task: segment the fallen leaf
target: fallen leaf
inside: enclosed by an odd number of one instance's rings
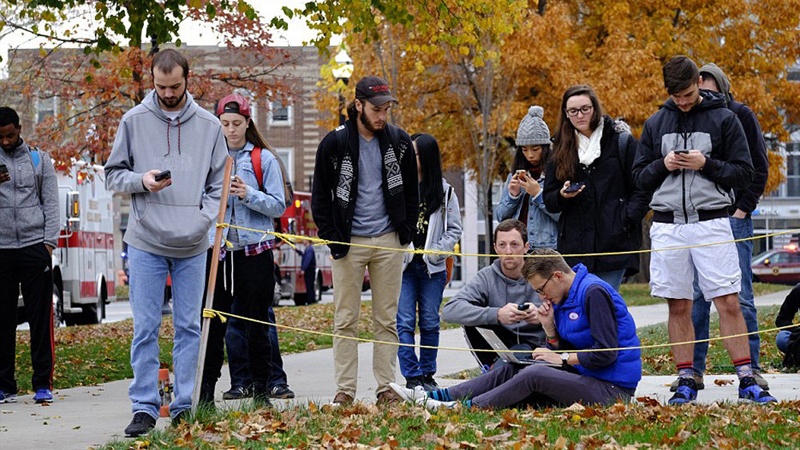
[[[719,379],[719,378],[714,380],[714,384],[718,386],[723,386],[735,384],[733,380],[725,379]]]

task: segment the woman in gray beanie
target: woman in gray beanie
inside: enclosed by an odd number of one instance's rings
[[[557,222],[560,215],[548,212],[543,202],[542,195],[544,183],[544,167],[550,153],[550,131],[543,119],[543,107],[533,105],[519,124],[515,143],[517,148],[512,168],[504,186],[499,203],[495,206],[494,214],[498,221],[513,218],[526,222],[528,233],[528,242],[531,248],[555,248],[557,240]]]

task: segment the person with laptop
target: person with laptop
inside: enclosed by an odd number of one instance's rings
[[[577,402],[584,404],[612,404],[619,400],[628,401],[633,397],[642,373],[640,342],[636,333],[636,327],[623,299],[609,284],[589,272],[582,263],[570,268],[559,253],[551,249],[535,249],[522,267],[522,275],[543,300],[535,312],[547,336],[547,345],[534,350],[532,359],[549,364],[505,364],[496,369],[453,387],[426,392],[422,389],[412,390],[394,384],[389,387],[406,400],[431,409],[456,406],[460,401],[465,407],[500,408],[531,404],[536,407],[567,406]],[[553,364],[561,364],[557,369]]]
[[[529,247],[527,229],[524,223],[515,219],[506,219],[497,226],[494,233],[494,248],[499,258],[490,265],[482,269],[442,308],[442,320],[464,326],[468,343],[472,349],[492,349],[474,328],[479,327],[492,329],[509,349],[519,350],[529,356],[531,350],[545,345],[545,335],[534,311],[537,306],[541,305],[539,298],[523,276],[521,270]],[[491,366],[497,354],[488,352],[476,352],[476,358],[482,366]]]

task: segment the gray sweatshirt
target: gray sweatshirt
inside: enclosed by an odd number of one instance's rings
[[[512,325],[500,325],[497,319],[498,310],[509,303],[523,304],[528,302],[537,305],[541,305],[541,301],[531,286],[524,278],[512,279],[503,275],[499,259],[491,265],[482,269],[442,308],[442,319],[447,322],[468,326],[503,326],[518,337],[518,342],[505,344],[527,343],[534,347],[543,346],[545,341],[544,332],[540,325],[531,325],[523,321]]]
[[[105,166],[106,185],[109,190],[131,193],[131,214],[124,241],[138,249],[163,256],[184,258],[197,255],[208,249],[207,233],[215,220],[219,209],[227,147],[220,123],[216,117],[196,104],[190,94],[186,92],[186,104],[175,120],[170,120],[157,104],[155,91],[151,91],[142,102],[124,115],[120,123],[110,157]],[[144,173],[154,169],[171,171],[172,185],[156,193],[145,190],[142,181]]]
[[[43,243],[56,248],[60,230],[58,204],[58,182],[52,161],[47,153],[39,151],[39,163],[34,167],[29,147],[21,139],[19,145],[11,152],[0,150],[0,164],[7,165],[11,180],[0,184],[0,225],[0,249],[17,249]]]

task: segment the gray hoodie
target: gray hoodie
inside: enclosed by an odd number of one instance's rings
[[[151,91],[142,102],[124,115],[120,123],[110,157],[105,167],[107,189],[131,194],[131,207],[130,218],[124,241],[138,249],[168,257],[188,257],[197,255],[208,249],[207,232],[214,222],[219,210],[227,148],[221,126],[217,118],[194,102],[190,94],[186,92],[186,104],[175,120],[171,121],[158,105],[155,91]],[[154,169],[171,171],[173,185],[153,194],[145,189],[142,182],[144,173]]]
[[[530,303],[541,306],[541,301],[531,286],[524,278],[514,279],[508,277],[503,274],[499,258],[491,265],[482,269],[454,296],[444,306],[442,312],[442,320],[466,326],[502,326],[518,337],[518,341],[511,344],[528,343],[534,348],[544,345],[545,339],[544,332],[540,325],[531,325],[523,321],[512,325],[500,325],[497,319],[498,310],[509,303],[523,304]]]
[[[0,229],[0,249],[18,249],[41,243],[56,248],[60,230],[58,206],[58,182],[52,161],[47,153],[39,151],[39,161],[35,168],[28,145],[20,139],[19,145],[11,152],[0,150],[0,164],[7,165],[11,180],[0,184],[0,221],[3,225]]]

